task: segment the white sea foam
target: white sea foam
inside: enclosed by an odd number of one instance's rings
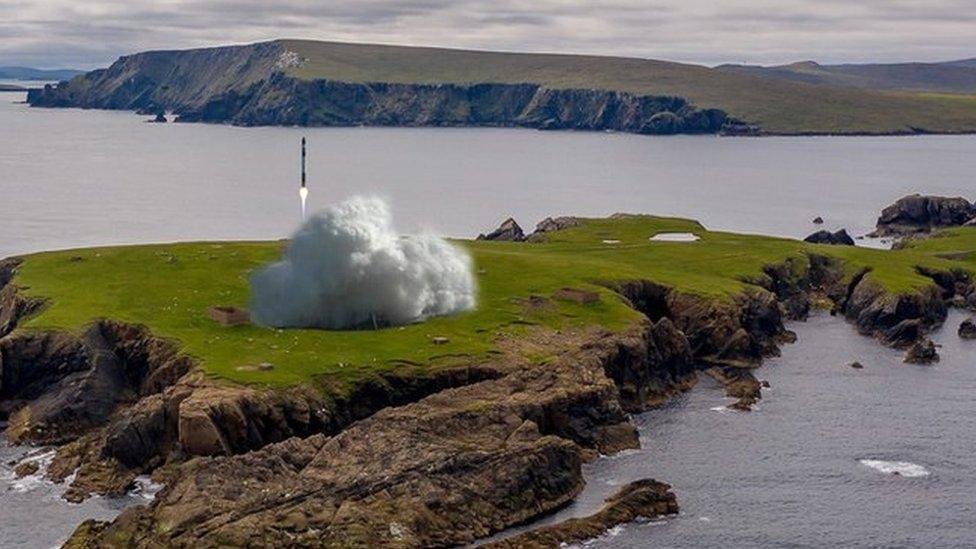
[[[915,463],[900,461],[890,461],[870,459],[861,459],[857,461],[861,464],[886,474],[897,475],[911,478],[930,476],[930,472],[924,467]]]
[[[625,525],[618,525],[609,529],[599,536],[595,538],[584,541],[580,543],[568,544],[564,542],[560,545],[561,548],[568,549],[573,549],[590,547],[595,546],[602,546],[606,542],[622,534],[625,530]]]
[[[37,465],[37,471],[21,478],[15,478],[10,482],[9,489],[19,493],[23,493],[31,491],[45,484],[52,484],[44,478],[48,468],[53,461],[56,454],[55,450],[46,450],[32,453],[20,461],[21,464],[31,463]]]
[[[165,485],[153,482],[148,475],[139,475],[134,482],[135,486],[128,492],[131,497],[139,497],[146,500],[151,501],[155,499],[156,495]]]

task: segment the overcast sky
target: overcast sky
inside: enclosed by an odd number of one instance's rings
[[[151,49],[170,49],[260,41],[281,37],[505,50],[611,54],[713,64],[728,62],[768,64],[807,59],[829,62],[940,60],[976,57],[976,0],[578,0],[324,0],[0,0],[0,65],[23,64],[45,67],[66,66],[85,68],[108,65],[120,55]]]

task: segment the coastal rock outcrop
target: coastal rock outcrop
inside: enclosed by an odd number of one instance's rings
[[[847,232],[845,228],[832,233],[829,231],[823,230],[815,232],[805,238],[804,241],[810,243],[833,245],[838,245],[855,246],[854,240]]]
[[[929,339],[925,338],[913,344],[906,353],[904,361],[911,364],[931,364],[939,361],[939,357],[936,345]]]
[[[727,407],[730,409],[740,411],[751,411],[753,406],[762,398],[763,383],[756,379],[751,371],[742,369],[713,367],[706,370],[707,374],[724,386],[727,397],[738,399]]]
[[[965,319],[960,325],[958,329],[958,334],[960,338],[969,340],[976,339],[976,322],[973,321],[973,319]]]
[[[595,538],[616,526],[634,521],[639,518],[650,519],[678,513],[679,507],[675,497],[667,484],[651,479],[644,479],[629,483],[620,489],[616,494],[605,500],[605,505],[596,514],[583,518],[575,518],[553,525],[540,528],[492,543],[484,546],[493,549],[563,547]]]
[[[307,80],[291,77],[286,70],[295,63],[294,55],[280,41],[252,45],[180,51],[153,51],[122,57],[108,68],[93,71],[67,82],[29,91],[27,100],[32,106],[98,108],[148,112],[171,111],[179,115],[178,121],[225,123],[247,126],[287,125],[312,126],[468,126],[521,127],[541,129],[612,130],[645,134],[711,134],[742,131],[747,126],[729,117],[723,110],[697,108],[682,97],[634,94],[600,89],[562,89],[527,83],[428,84],[424,83],[352,82],[325,79]]]
[[[873,236],[905,236],[927,232],[940,228],[964,225],[976,218],[976,205],[961,197],[945,197],[914,194],[902,198],[884,209],[877,221],[877,226]]]
[[[585,337],[592,344],[566,354],[544,367],[513,366],[508,375],[459,388],[449,389],[404,406],[387,408],[330,437],[319,435],[280,442],[240,456],[194,459],[174,469],[152,507],[130,509],[109,526],[88,525],[79,531],[72,543],[100,544],[99,540],[128,539],[138,546],[165,545],[299,545],[307,541],[344,546],[366,545],[439,546],[467,543],[567,503],[582,489],[581,465],[587,448],[603,452],[636,445],[636,433],[616,398],[616,386],[604,373],[604,365],[620,352],[620,343],[606,334],[593,333]]]
[[[149,506],[128,510],[111,523],[87,522],[76,531],[68,546],[99,547],[121,542],[132,547],[249,545],[264,546],[444,546],[465,544],[564,506],[583,489],[582,462],[640,444],[629,416],[691,386],[704,366],[723,384],[737,409],[750,410],[761,397],[762,384],[750,371],[796,337],[783,326],[786,318],[804,318],[814,300],[828,300],[863,331],[899,348],[913,345],[945,318],[946,300],[973,292],[965,273],[921,271],[933,285],[909,296],[889,293],[864,270],[853,275],[836,259],[809,253],[766,268],[756,280],[742,280],[742,292],[720,298],[684,293],[649,280],[602,281],[643,316],[624,329],[527,327],[524,333],[499,336],[497,352],[454,369],[379,375],[351,389],[348,395],[309,387],[271,388],[243,387],[207,378],[170,342],[160,341],[140,327],[100,320],[87,334],[44,343],[24,339],[40,335],[16,331],[0,340],[2,379],[0,402],[10,410],[12,428],[34,441],[37,420],[58,415],[43,402],[73,394],[63,381],[77,378],[98,397],[69,423],[78,431],[59,451],[48,473],[58,479],[77,473],[68,497],[76,501],[92,493],[121,493],[137,475],[151,472],[167,486]],[[628,504],[593,520],[535,533],[522,541],[570,540],[628,515],[632,508],[670,509],[672,499],[655,483],[633,489],[645,503]],[[50,366],[25,374],[24,361],[44,356]],[[526,358],[539,348],[550,357],[543,363]],[[927,344],[915,354],[927,356]]]
[[[541,242],[545,240],[546,233],[555,232],[580,225],[580,219],[576,217],[566,216],[548,217],[544,219],[537,224],[534,232],[527,237],[528,242]]]
[[[913,344],[934,327],[941,325],[947,317],[948,309],[945,296],[939,286],[933,285],[910,294],[894,294],[887,291],[879,284],[873,281],[866,272],[859,276],[855,276],[849,287],[849,291],[840,308],[846,317],[855,324],[860,333],[877,337],[886,344],[898,348],[904,348]]]
[[[536,226],[535,233],[542,233],[563,230],[569,228],[575,227],[580,225],[580,220],[578,217],[566,216],[561,216],[559,217],[548,217],[539,222]]]
[[[525,240],[525,235],[523,230],[513,218],[508,218],[497,228],[493,231],[487,234],[482,234],[478,235],[477,240],[506,241],[521,241]]]

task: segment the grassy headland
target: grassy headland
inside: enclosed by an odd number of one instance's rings
[[[554,88],[599,89],[621,91],[641,95],[672,95],[686,98],[701,108],[719,108],[740,119],[774,133],[900,133],[921,129],[934,132],[976,132],[976,100],[973,95],[952,95],[850,88],[794,82],[688,64],[648,59],[579,55],[513,53],[291,40],[283,40],[282,45],[302,58],[302,65],[287,70],[290,75],[307,80],[324,79],[348,82],[422,84],[531,83]]]
[[[691,102],[690,110],[718,109],[737,120],[771,134],[891,134],[976,132],[976,96],[966,88],[926,87],[885,87],[878,83],[855,87],[833,80],[811,82],[779,77],[774,70],[735,70],[648,59],[584,55],[515,53],[293,40],[281,40],[250,45],[139,53],[122,57],[109,68],[88,73],[55,88],[32,90],[27,101],[33,106],[117,109],[151,112],[174,110],[185,120],[249,125],[351,126],[504,126],[629,131],[660,134],[662,119],[650,124],[653,115],[681,114],[680,121],[690,117],[683,102]],[[668,130],[680,133],[718,133],[723,126],[712,127],[699,115]],[[726,127],[733,132],[753,133],[753,128],[734,123]],[[683,106],[663,107],[662,100],[679,97]]]
[[[915,270],[920,265],[942,270],[961,268],[976,272],[976,228],[947,230],[942,237],[917,242],[906,249],[891,251],[835,246],[811,245],[794,240],[711,231],[690,220],[642,216],[632,218],[587,220],[580,226],[556,232],[544,243],[461,241],[472,254],[478,270],[479,306],[474,312],[401,327],[369,331],[280,330],[252,326],[222,327],[207,318],[206,310],[213,305],[248,306],[248,275],[257,267],[279,258],[284,242],[189,243],[85,249],[26,255],[14,281],[26,294],[48,300],[45,309],[22,324],[22,328],[79,330],[94,319],[105,318],[147,325],[155,335],[175,340],[211,374],[238,382],[283,385],[327,379],[344,385],[378,372],[402,368],[435,368],[494,353],[499,336],[536,324],[558,329],[599,325],[615,331],[630,325],[639,316],[600,281],[648,280],[712,299],[730,299],[750,285],[744,281],[762,276],[762,267],[813,252],[840,258],[851,273],[870,266],[870,277],[893,293],[911,293],[933,283]],[[602,295],[598,303],[586,305],[553,299],[540,308],[527,305],[524,299],[532,295],[551,296],[556,289],[568,286],[596,290]],[[649,237],[660,232],[693,232],[702,238],[696,242],[650,242]],[[268,372],[245,367],[264,362],[276,366]],[[433,345],[432,337],[448,337],[448,344]]]

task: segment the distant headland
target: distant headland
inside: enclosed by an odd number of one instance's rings
[[[828,66],[810,62],[778,67],[727,65],[711,67],[637,58],[495,52],[290,40],[180,51],[154,51],[122,57],[107,69],[95,70],[67,82],[32,91],[27,100],[33,106],[132,110],[147,113],[174,111],[181,120],[253,126],[282,125],[315,126],[480,126],[615,131],[649,134],[887,135],[976,132],[976,66],[968,62]]]

